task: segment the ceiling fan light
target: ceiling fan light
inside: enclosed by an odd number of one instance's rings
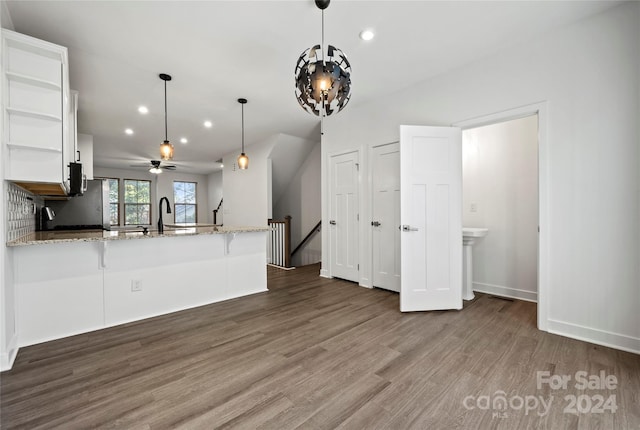
[[[174,152],[174,148],[172,144],[168,141],[166,140],[160,145],[160,149],[161,159],[164,160],[171,160],[173,157]]]
[[[244,170],[248,168],[249,163],[249,159],[247,155],[243,152],[237,157],[237,162],[239,169]]]
[[[163,170],[161,168],[157,167],[153,167],[149,169],[149,172],[154,174],[158,174],[162,173]]]

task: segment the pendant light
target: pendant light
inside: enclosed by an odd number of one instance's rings
[[[242,110],[242,147],[241,154],[238,156],[237,161],[238,167],[242,170],[246,170],[249,164],[249,160],[248,156],[244,153],[244,106],[247,102],[247,99],[243,98],[239,98],[237,101],[241,104]]]
[[[160,146],[160,154],[162,160],[172,160],[174,153],[174,149],[173,145],[169,142],[168,138],[167,127],[167,88],[166,90],[167,81],[169,81],[173,78],[169,75],[163,73],[158,76],[164,81],[164,91],[165,113],[165,138],[164,142]]]
[[[315,0],[315,4],[322,12],[322,36],[321,45],[316,45],[304,51],[298,59],[295,70],[296,97],[301,107],[307,111],[321,117],[328,116],[343,109],[350,99],[351,76],[351,66],[344,53],[340,50],[331,45],[327,46],[325,52],[324,37],[324,10],[329,6],[330,0]]]

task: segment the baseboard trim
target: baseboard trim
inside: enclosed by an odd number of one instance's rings
[[[640,354],[640,338],[638,338],[579,325],[551,319],[548,319],[548,332],[559,335],[591,343],[620,350],[636,354]]]
[[[267,288],[257,288],[247,292],[243,292],[242,295],[233,294],[224,296],[217,297],[213,301],[209,301],[178,307],[173,309],[136,316],[135,318],[127,318],[120,320],[106,322],[104,326],[92,331],[97,331],[126,324],[140,322],[145,320],[175,313],[185,311],[226,301],[246,297],[257,294],[265,293],[269,291]]]
[[[537,303],[537,293],[525,290],[516,289],[508,287],[484,283],[473,282],[473,290],[479,292],[499,296],[533,302]]]
[[[319,276],[325,278],[331,279],[332,277],[329,275],[329,271],[326,269],[321,269],[320,272]]]
[[[0,372],[6,371],[11,369],[15,361],[19,348],[17,345],[17,336],[15,333],[7,345],[7,351],[0,354]]]

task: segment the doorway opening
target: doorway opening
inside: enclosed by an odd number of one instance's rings
[[[466,263],[472,261],[471,267],[465,267],[465,278],[470,277],[468,284],[472,291],[467,291],[465,299],[473,299],[473,291],[534,302],[539,302],[539,242],[540,208],[539,119],[538,112],[513,119],[501,120],[485,125],[464,129],[462,135],[463,207],[462,214],[463,228],[487,228],[485,237],[465,238]]]
[[[478,283],[477,290],[504,297],[510,297],[537,302],[538,329],[548,331],[548,303],[547,299],[549,265],[548,178],[548,153],[546,133],[547,113],[545,101],[454,123],[451,127],[401,126],[400,153],[401,201],[409,204],[407,208],[402,205],[400,225],[392,224],[407,241],[407,246],[419,240],[414,250],[426,252],[432,256],[429,260],[420,254],[415,260],[427,263],[417,265],[405,264],[406,259],[401,260],[400,267],[417,268],[422,282],[407,282],[406,286],[427,284],[419,292],[430,293],[429,285],[435,285],[439,293],[443,285],[449,285],[450,301],[438,304],[432,296],[423,302],[419,310],[438,309],[462,309],[462,246],[456,250],[461,238],[460,226],[484,227],[475,223],[485,207],[493,209],[499,205],[490,199],[496,196],[486,196],[487,201],[467,195],[464,209],[475,214],[477,219],[463,219],[462,133],[487,126],[528,118],[531,126],[529,136],[534,144],[517,157],[533,162],[526,171],[519,168],[517,162],[500,160],[503,170],[508,169],[518,174],[513,177],[503,176],[497,181],[495,168],[483,173],[482,179],[494,179],[487,189],[494,190],[499,187],[511,197],[499,197],[503,221],[505,212],[516,219],[505,227],[506,222],[495,224],[495,239],[504,238],[498,243],[500,252],[491,254],[485,260],[495,265],[495,259],[502,259],[501,266],[493,271],[498,275]],[[385,182],[383,170],[380,166],[370,169],[370,178],[378,180],[382,186],[371,188],[373,238],[383,224],[380,220],[384,213],[376,211],[376,197],[379,193],[381,209],[396,189],[396,184]],[[373,147],[369,155],[372,167],[376,165],[376,157],[392,153],[392,144]],[[520,220],[527,217],[533,221],[531,229],[525,229],[528,239],[520,233]],[[372,268],[374,272],[384,266],[375,267],[377,247],[372,246]],[[534,246],[522,251],[517,249],[517,243],[528,242]],[[402,306],[403,286],[407,278],[401,269],[401,310],[405,311]],[[418,253],[402,248],[400,254],[415,257]],[[506,232],[512,244],[516,238],[516,247],[504,245]],[[390,238],[377,241],[389,247],[394,241]],[[416,196],[401,197],[406,190],[418,192]],[[426,220],[410,214],[412,208],[415,212],[426,216]],[[436,262],[434,270],[425,270],[426,264]],[[487,151],[476,144],[474,149],[476,153]],[[385,287],[376,282],[374,273],[372,287]],[[442,264],[438,264],[438,257],[449,256]],[[532,198],[523,206],[520,201],[527,196]],[[513,266],[504,264],[504,260],[515,261]],[[442,244],[443,249],[433,250],[437,243]],[[525,182],[534,187],[522,190]],[[416,178],[406,176],[415,171]],[[429,233],[430,240],[426,240],[425,233]],[[405,220],[402,213],[409,214]]]

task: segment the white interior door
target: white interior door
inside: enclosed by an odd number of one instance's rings
[[[400,126],[401,190],[401,278],[400,311],[462,309],[462,149],[460,129],[448,127]]]
[[[331,179],[330,186],[331,204],[330,211],[331,217],[329,221],[331,249],[330,258],[331,276],[356,282],[359,280],[358,249],[359,245],[358,234],[359,201],[358,196],[358,151],[330,157],[330,171]]]
[[[400,155],[399,142],[375,147],[372,150],[372,186],[373,190],[372,209],[372,219],[371,223],[373,248],[373,286],[399,292],[400,288],[400,183]]]

